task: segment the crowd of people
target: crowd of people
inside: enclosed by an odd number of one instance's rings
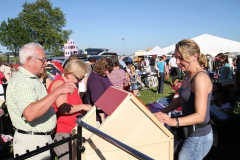
[[[129,65],[130,71],[128,72],[126,67],[120,69],[119,57],[113,56],[109,58],[104,57],[96,61],[93,57],[88,64],[78,59],[76,55],[70,56],[63,70],[63,73],[58,75],[53,78],[49,78],[48,73],[46,69],[48,64],[44,49],[41,45],[34,43],[30,43],[24,45],[19,52],[19,59],[22,66],[12,67],[2,64],[0,75],[3,83],[2,88],[3,98],[7,103],[7,107],[13,126],[15,130],[13,144],[13,149],[14,155],[20,155],[26,153],[26,150],[34,150],[36,146],[43,147],[47,143],[52,143],[52,138],[59,141],[64,136],[65,138],[70,136],[72,130],[75,126],[76,115],[84,114],[91,109],[94,104],[99,98],[110,86],[114,86],[119,89],[123,89],[127,87],[132,91],[134,95],[139,95],[136,79],[141,80],[133,65]],[[54,148],[55,153],[59,159],[69,159],[69,154],[63,154],[69,151],[67,143]],[[99,125],[105,120],[107,115],[99,108],[97,108],[97,119]],[[34,159],[50,159],[50,152],[47,151],[32,157]],[[6,98],[3,97],[6,92]]]
[[[123,67],[120,63],[122,60],[115,56],[108,57],[104,57],[98,60],[92,58],[89,64],[77,59],[75,55],[70,56],[67,63],[64,67],[62,75],[55,76],[53,80],[49,78],[46,70],[47,60],[44,49],[41,45],[34,43],[27,43],[19,50],[19,57],[21,66],[1,64],[0,71],[0,98],[7,101],[7,108],[15,131],[13,143],[13,149],[14,155],[20,155],[26,153],[26,150],[34,150],[37,146],[41,147],[48,143],[52,142],[52,135],[54,134],[53,139],[59,140],[63,137],[69,137],[72,130],[75,126],[76,115],[85,114],[91,109],[94,104],[109,87],[113,86],[117,88],[132,91],[133,95],[140,96],[138,83],[142,85],[142,80],[135,66],[131,64]],[[213,133],[210,122],[210,109],[211,101],[214,99],[223,112],[218,119],[222,121],[226,120],[231,112],[231,106],[226,92],[222,92],[222,86],[214,82],[210,74],[214,72],[219,76],[217,80],[229,79],[234,77],[230,74],[240,72],[235,68],[237,61],[229,59],[229,54],[220,53],[215,58],[201,54],[199,46],[192,40],[188,39],[184,39],[176,44],[175,51],[167,65],[165,55],[155,59],[153,65],[155,69],[158,81],[157,93],[163,94],[165,76],[171,76],[172,84],[179,79],[179,75],[184,74],[182,85],[178,92],[179,96],[160,112],[154,113],[155,117],[161,122],[173,127],[188,126],[195,125],[196,129],[183,141],[180,151],[178,155],[178,159],[202,159],[209,151],[213,142]],[[69,155],[64,153],[69,152],[68,143],[53,148],[58,158],[63,160],[68,159]],[[98,124],[102,123],[108,115],[98,107],[97,109],[97,120]],[[180,106],[182,107],[182,116],[174,118],[167,114]],[[46,151],[31,158],[40,159],[50,159],[50,151]],[[140,67],[140,72],[145,66],[146,71],[151,71],[149,61],[145,64],[141,60]],[[239,75],[236,75],[235,85],[239,82]]]

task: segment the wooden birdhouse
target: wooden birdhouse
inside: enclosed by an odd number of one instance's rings
[[[169,160],[173,159],[174,148],[174,144],[173,136],[169,130],[159,121],[139,99],[129,92],[122,90],[120,90],[114,87],[110,87],[98,100],[95,104],[95,107],[101,108],[108,116],[98,129],[114,138],[148,156],[154,159]],[[82,153],[82,159],[85,160],[109,159],[110,160],[124,160],[137,159],[99,137],[93,134],[92,134],[83,145],[86,149],[84,153]],[[89,112],[86,116],[91,117],[93,116],[93,112]],[[86,132],[85,134],[89,136]],[[93,121],[90,123],[94,123]]]

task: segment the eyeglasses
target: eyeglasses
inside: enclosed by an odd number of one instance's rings
[[[83,78],[79,78],[75,75],[73,73],[73,75],[79,83],[80,82],[85,78],[85,75]]]
[[[32,57],[33,59],[37,59],[43,62],[46,62],[47,60],[47,58],[45,56],[44,58]]]

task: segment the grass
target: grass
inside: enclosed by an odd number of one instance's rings
[[[209,153],[204,159],[205,160],[232,160],[239,159],[240,155],[240,145],[239,147],[240,141],[240,115],[234,115],[232,118],[230,123],[227,129],[223,129],[227,132],[223,133],[225,134],[219,135],[219,142],[217,147],[212,147]],[[175,91],[170,88],[170,84],[171,80],[170,78],[169,81],[165,81],[164,88],[164,93],[162,94],[156,94],[156,87],[146,90],[140,90],[141,97],[137,97],[146,105],[155,102],[162,97],[174,98],[173,97]],[[4,134],[8,134],[13,135],[14,133],[11,122],[6,109],[4,109],[5,113],[3,117],[3,122]],[[0,157],[1,160],[13,158],[13,152],[12,147],[7,147],[1,152],[5,155],[1,156]],[[56,156],[53,160],[57,160]]]
[[[19,57],[9,57],[9,61],[12,62],[18,63],[19,61]],[[4,56],[0,56],[0,61],[8,62],[7,61],[7,57]]]
[[[12,62],[19,63],[19,57],[17,56],[15,57],[9,57],[9,61]],[[0,61],[8,62],[7,61],[7,57],[5,56],[0,56]],[[52,56],[52,55],[47,54],[46,57],[48,58]]]
[[[164,86],[164,90],[163,94],[156,94],[157,88],[157,87],[152,88],[148,90],[140,90],[140,92],[141,96],[137,98],[139,98],[144,104],[149,104],[155,102],[157,102],[157,100],[163,97],[172,98],[173,98],[173,96],[175,92],[175,91],[170,88],[170,82],[171,84],[170,79],[169,81],[165,81]]]

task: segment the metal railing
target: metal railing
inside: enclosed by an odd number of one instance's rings
[[[69,135],[71,136],[66,138],[64,137],[62,137],[62,140],[58,141],[54,140],[54,142],[50,144],[46,143],[46,146],[40,148],[38,145],[35,150],[31,151],[27,150],[25,154],[21,155],[16,154],[14,158],[10,159],[11,160],[22,160],[28,158],[29,158],[36,155],[46,151],[63,144],[66,143],[68,143],[69,147],[69,158],[70,160],[73,159],[72,156],[72,141],[76,139],[77,139],[77,147],[76,149],[78,154],[77,155],[77,160],[81,160],[81,154],[79,154],[85,151],[85,150],[82,146],[82,142],[85,142],[85,138],[82,137],[82,127],[78,125],[77,128],[77,134],[73,135]]]
[[[153,160],[153,159],[138,151],[130,147],[119,141],[108,135],[93,127],[84,122],[80,119],[77,119],[76,124],[77,122],[78,126],[82,126],[83,127],[87,130],[98,136],[112,144],[124,151],[136,158],[140,160]]]
[[[77,153],[77,160],[81,160],[81,153],[85,151],[85,147],[82,146],[82,143],[86,142],[84,137],[82,137],[82,127],[96,135],[112,144],[117,147],[136,158],[140,160],[153,160],[153,159],[138,151],[132,148],[117,140],[110,136],[91,126],[84,122],[77,116],[78,120],[77,118],[76,123],[78,124],[77,129],[77,134],[75,135],[71,135],[71,136],[67,138],[63,137],[62,140],[58,141],[55,140],[53,143],[49,144],[47,142],[46,146],[40,148],[38,145],[36,148],[36,150],[30,151],[27,150],[25,154],[21,155],[15,155],[15,158],[10,159],[13,160],[22,160],[36,155],[51,149],[65,143],[68,143],[69,145],[69,158],[70,160],[73,159],[72,154],[72,144],[71,142],[76,139],[77,139],[77,145],[76,149]]]

